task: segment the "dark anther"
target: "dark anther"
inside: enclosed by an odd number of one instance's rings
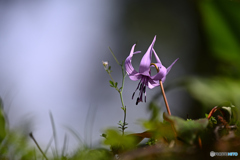
[[[143,89],[142,88],[142,84],[143,85],[141,82],[139,90]]]
[[[134,92],[132,96],[132,100],[134,98],[135,92]]]
[[[146,95],[145,97],[145,104],[146,102]]]
[[[137,106],[139,102],[139,98],[137,98],[136,103]]]
[[[146,90],[146,86],[144,86],[143,91],[145,94]]]

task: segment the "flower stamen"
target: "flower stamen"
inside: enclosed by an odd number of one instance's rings
[[[138,85],[132,96],[132,100],[133,99],[136,91],[137,91],[139,87],[139,85],[141,89],[140,83],[141,85],[141,80],[138,84]],[[139,90],[140,90],[140,89],[139,88]]]

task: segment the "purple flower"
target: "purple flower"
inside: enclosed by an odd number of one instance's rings
[[[133,55],[142,52],[140,51],[133,52],[136,44],[134,44],[131,50],[130,55],[126,58],[125,62],[125,66],[127,74],[128,74],[130,79],[134,81],[140,80],[140,81],[135,91],[132,96],[132,100],[133,98],[135,93],[139,88],[139,95],[137,99],[136,104],[137,105],[138,103],[143,101],[142,99],[143,93],[145,96],[145,103],[146,101],[146,86],[151,89],[155,87],[160,85],[159,81],[162,80],[160,81],[164,82],[166,78],[167,73],[168,74],[172,67],[178,59],[177,59],[167,68],[165,68],[162,64],[153,47],[156,40],[156,36],[155,36],[152,43],[149,47],[147,51],[140,62],[139,71],[138,73],[133,67],[131,63]],[[152,51],[154,53],[157,63],[155,63],[159,68],[159,72],[155,75],[151,76],[151,72],[150,68],[152,55]]]

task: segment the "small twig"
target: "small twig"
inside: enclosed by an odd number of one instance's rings
[[[166,106],[167,110],[169,115],[171,115],[170,107],[169,107],[167,99],[165,93],[162,82],[161,80],[159,81],[162,92],[163,96]]]
[[[215,106],[209,113],[207,118],[210,119],[213,114],[213,113],[217,111],[217,106]]]
[[[38,148],[39,150],[42,154],[46,160],[48,160],[48,159],[40,147],[33,135],[32,132],[28,135],[32,138],[32,139]]]
[[[165,93],[163,85],[161,79],[159,82],[162,92],[166,107],[169,115],[171,115],[170,108],[168,104],[168,103]],[[154,65],[157,71],[158,72],[159,72],[159,68],[155,63],[151,63],[150,65]]]

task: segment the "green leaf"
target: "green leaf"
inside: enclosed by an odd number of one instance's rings
[[[120,120],[118,124],[118,125],[123,126],[123,122]]]
[[[117,88],[118,82],[115,82],[115,86],[114,84],[115,88]]]
[[[103,133],[101,136],[105,138],[107,137],[107,135]]]
[[[122,87],[120,87],[119,89],[120,93],[122,91]]]
[[[189,144],[193,144],[195,141],[198,135],[205,130],[208,124],[208,120],[207,118],[195,120],[187,121],[181,118],[173,116],[170,116],[166,113],[164,113],[163,116],[164,120],[165,120],[171,123],[173,126],[176,132],[177,136],[178,137]]]
[[[109,79],[110,86],[113,87],[114,87],[114,82],[110,80]]]

